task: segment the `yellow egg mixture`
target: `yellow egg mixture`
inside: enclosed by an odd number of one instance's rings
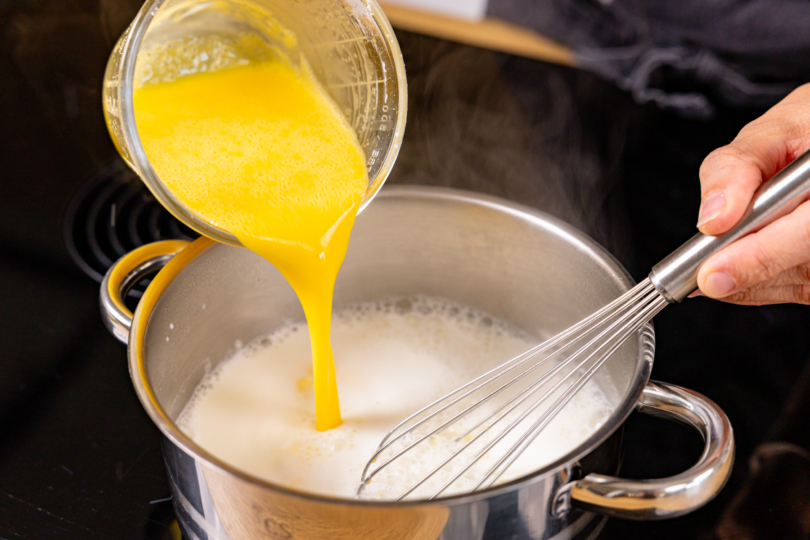
[[[312,347],[317,429],[322,431],[341,425],[341,420],[330,335],[333,290],[337,273],[346,253],[350,233],[361,199],[369,186],[364,157],[354,132],[307,72],[274,60],[204,72],[136,88],[133,99],[138,131],[150,161],[163,183],[187,208],[206,221],[234,234],[243,245],[272,263],[292,285],[304,308]]]

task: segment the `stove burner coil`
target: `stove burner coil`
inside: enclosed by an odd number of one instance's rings
[[[65,240],[68,251],[75,262],[87,275],[100,283],[106,270],[120,257],[139,246],[159,240],[173,239],[192,240],[199,235],[180,222],[160,205],[134,172],[130,170],[122,160],[117,160],[97,173],[75,194],[68,207],[65,218]],[[135,299],[139,298],[149,281],[147,277],[129,291],[128,297]]]

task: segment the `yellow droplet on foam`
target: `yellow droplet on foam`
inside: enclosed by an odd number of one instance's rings
[[[313,380],[305,377],[303,377],[298,379],[296,383],[296,387],[299,392],[303,393],[309,390],[313,387]]]
[[[337,273],[345,255],[354,219],[368,184],[364,155],[351,128],[306,72],[282,63],[268,61],[185,76],[171,81],[136,88],[133,98],[138,131],[149,159],[164,184],[189,209],[204,220],[234,234],[243,245],[274,264],[295,289],[306,314],[312,345],[317,430],[326,430],[342,424],[332,353],[329,341],[333,290]]]

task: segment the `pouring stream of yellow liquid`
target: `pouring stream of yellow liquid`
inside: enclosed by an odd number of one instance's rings
[[[271,262],[290,283],[301,301],[310,330],[317,429],[323,431],[342,424],[330,339],[332,300],[336,276],[346,253],[351,229],[361,200],[369,185],[364,156],[351,127],[306,72],[279,62],[268,61],[179,77],[175,80],[137,87],[133,99],[138,131],[150,161],[163,183],[187,208],[206,221],[234,234],[244,246]]]

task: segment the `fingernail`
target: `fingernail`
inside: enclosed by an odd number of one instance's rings
[[[703,296],[703,294],[701,290],[700,289],[696,289],[695,291],[688,295],[688,298],[693,298]]]
[[[723,192],[717,192],[708,196],[703,202],[699,212],[698,227],[699,227],[722,214],[726,204],[726,199]]]
[[[711,296],[723,296],[732,291],[735,287],[735,283],[731,277],[725,272],[720,271],[718,272],[713,272],[707,276],[705,284],[705,291]]]

